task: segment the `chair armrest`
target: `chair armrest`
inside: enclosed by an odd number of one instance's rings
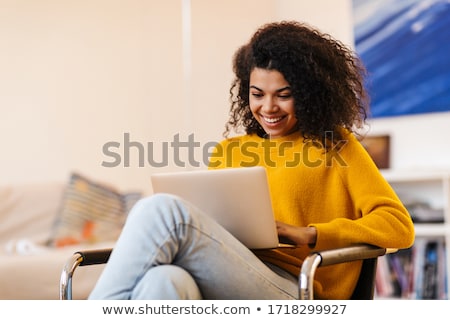
[[[80,264],[80,266],[88,265],[103,264],[107,262],[109,258],[112,251],[112,248],[107,248],[103,249],[99,249],[89,250],[79,251],[74,254],[79,254],[82,258],[82,260]]]
[[[313,290],[313,282],[316,270],[321,266],[327,266],[352,261],[370,259],[374,259],[380,256],[397,251],[396,249],[390,249],[364,244],[347,247],[321,251],[311,253],[303,262],[299,278],[299,299],[306,300],[312,300],[314,295]]]
[[[99,249],[79,251],[74,253],[68,260],[65,265],[62,271],[60,281],[60,300],[72,300],[72,281],[73,275],[75,271],[78,266],[85,266],[90,265],[103,264],[107,262],[109,258],[113,248],[106,248],[104,249]]]

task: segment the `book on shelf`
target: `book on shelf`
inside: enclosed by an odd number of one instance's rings
[[[422,299],[438,299],[438,261],[438,243],[435,241],[428,241],[426,244],[424,254],[424,262],[422,267],[423,273],[421,290],[418,292],[418,296]]]
[[[433,238],[419,237],[411,248],[400,250],[396,253],[390,254],[379,258],[377,266],[376,283],[376,296],[380,298],[430,299],[447,299],[448,295],[446,267],[446,262],[445,241],[443,237]]]

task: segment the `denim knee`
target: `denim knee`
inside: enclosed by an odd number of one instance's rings
[[[170,194],[164,193],[158,193],[143,198],[137,201],[137,202],[134,207],[167,207],[168,205],[172,205],[175,203],[181,203],[182,201],[178,196]]]
[[[147,299],[170,300],[180,299],[185,300],[195,300],[202,299],[200,291],[195,281],[189,273],[184,269],[178,266],[168,264],[170,265],[160,265],[150,268],[136,286],[132,293],[131,299]]]
[[[184,204],[180,198],[171,194],[167,194],[159,193],[141,199],[137,202],[131,210],[128,216],[143,215],[147,216],[148,213],[161,212],[165,212],[173,210],[173,208],[177,208],[177,210],[180,210]]]

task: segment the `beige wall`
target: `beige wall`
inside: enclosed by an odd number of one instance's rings
[[[134,164],[129,168],[102,168],[101,163],[104,159],[101,146],[109,141],[122,141],[124,132],[129,132],[133,140],[144,141],[163,139],[182,124],[177,108],[182,104],[181,87],[181,13],[178,1],[152,1],[88,0],[78,1],[42,0],[38,1],[16,0],[1,0],[0,40],[0,136],[2,149],[0,171],[1,183],[67,179],[70,170],[75,169],[89,176],[128,188],[143,187],[149,168],[137,168]]]
[[[137,188],[150,192],[149,177],[153,171],[186,169],[176,165],[170,147],[168,167],[156,168],[146,163],[143,167],[139,167],[137,147],[129,148],[131,160],[129,167],[124,167],[124,135],[129,134],[131,140],[143,144],[146,153],[151,142],[155,148],[154,161],[162,160],[163,142],[171,143],[177,133],[182,141],[187,141],[190,134],[203,146],[207,141],[220,141],[228,113],[228,90],[232,78],[231,67],[232,53],[262,24],[273,20],[290,19],[304,20],[333,35],[349,45],[353,45],[350,0],[234,0],[220,1],[198,0],[171,0],[167,1],[139,0],[124,1],[120,0],[0,0],[0,141],[1,145],[0,166],[1,184],[47,180],[65,180],[71,170],[77,170],[93,178],[114,184],[123,189]],[[105,155],[102,149],[107,142],[118,142],[122,147],[112,150],[122,157],[121,165],[110,168],[102,166],[102,161],[113,162],[112,158]],[[183,33],[183,4],[190,4],[190,29]],[[195,160],[203,165],[203,149],[195,149]],[[193,169],[184,153],[183,158],[188,169]],[[375,123],[372,128],[379,131],[384,128]]]
[[[231,56],[260,24],[281,18],[288,2],[270,0],[226,1],[193,0],[183,2],[191,5],[191,41],[187,46],[183,44],[182,19],[182,0],[160,1],[138,0],[64,0],[0,0],[2,11],[0,22],[0,105],[1,109],[0,126],[1,152],[0,175],[2,184],[9,183],[66,179],[71,170],[77,170],[91,177],[115,184],[124,189],[135,188],[149,190],[149,174],[158,170],[183,170],[174,163],[170,147],[168,168],[154,168],[147,163],[140,168],[137,147],[129,148],[131,161],[128,167],[124,167],[124,134],[128,133],[131,140],[142,144],[148,152],[147,143],[153,143],[155,162],[162,159],[163,142],[172,142],[175,134],[180,134],[180,141],[187,141],[189,134],[194,134],[195,140],[203,143],[221,140],[228,109],[228,90],[231,79]],[[119,142],[122,147],[109,149],[122,156],[121,166],[107,168],[101,165],[103,161],[112,162],[114,158],[104,155],[102,148],[108,142]],[[198,148],[195,160],[203,165],[203,150]],[[192,167],[185,157],[186,167]]]

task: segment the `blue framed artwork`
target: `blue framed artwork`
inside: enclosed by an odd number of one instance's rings
[[[371,97],[371,118],[437,112],[450,111],[450,1],[446,0],[352,0],[353,9],[355,44],[355,49],[365,65],[369,73],[367,86]]]

